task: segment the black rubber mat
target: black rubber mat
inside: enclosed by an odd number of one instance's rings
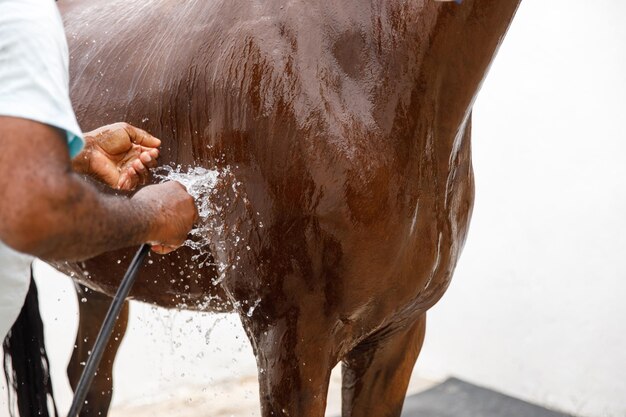
[[[406,398],[402,417],[573,417],[573,416],[554,411],[487,389],[473,385],[455,378],[451,378],[433,388]]]

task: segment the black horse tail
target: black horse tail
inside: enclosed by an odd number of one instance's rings
[[[18,318],[3,342],[4,358],[4,368],[7,384],[11,417],[15,416],[14,403],[12,399],[12,391],[15,391],[15,398],[20,417],[50,417],[48,406],[50,401],[54,412],[54,416],[59,417],[54,399],[52,385],[49,372],[49,362],[44,343],[44,329],[42,320],[40,315],[37,290],[31,267],[31,277],[29,289],[23,306]]]

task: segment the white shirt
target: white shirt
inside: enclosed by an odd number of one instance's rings
[[[31,256],[25,255],[12,250],[0,241],[0,343],[1,343],[17,318],[24,302],[25,297],[29,287],[30,279],[30,267],[33,260]]]
[[[0,0],[0,115],[24,118],[47,124],[65,130],[70,154],[74,156],[82,149],[83,143],[82,134],[72,108],[69,96],[69,54],[61,17],[54,0]],[[34,258],[15,252],[0,241],[0,342],[3,340],[19,313],[29,286],[30,264]]]

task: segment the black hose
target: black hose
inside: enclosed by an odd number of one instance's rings
[[[124,303],[131,289],[141,265],[150,250],[150,245],[144,243],[137,252],[121,282],[120,286],[106,315],[103,324],[97,337],[93,348],[77,386],[73,400],[70,409],[68,413],[68,417],[77,417],[84,403],[88,391],[97,370],[103,354],[113,331],[116,322]]]

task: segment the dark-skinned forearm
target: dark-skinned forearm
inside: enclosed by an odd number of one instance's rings
[[[74,173],[68,171],[66,174],[49,181],[46,187],[31,194],[30,201],[25,201],[23,205],[37,209],[23,209],[21,218],[26,220],[15,224],[13,246],[17,249],[47,260],[76,260],[85,259],[104,252],[146,242],[149,238],[151,227],[156,216],[155,209],[136,199],[106,195],[101,193]]]
[[[0,116],[0,143],[2,147],[0,154],[0,240],[17,250],[49,260],[78,260],[94,256],[103,252],[147,242],[156,244],[156,250],[165,253],[180,246],[184,241],[198,214],[193,199],[179,182],[170,182],[149,186],[138,191],[131,199],[103,194],[87,183],[73,171],[67,149],[65,133],[51,126],[20,118]]]

